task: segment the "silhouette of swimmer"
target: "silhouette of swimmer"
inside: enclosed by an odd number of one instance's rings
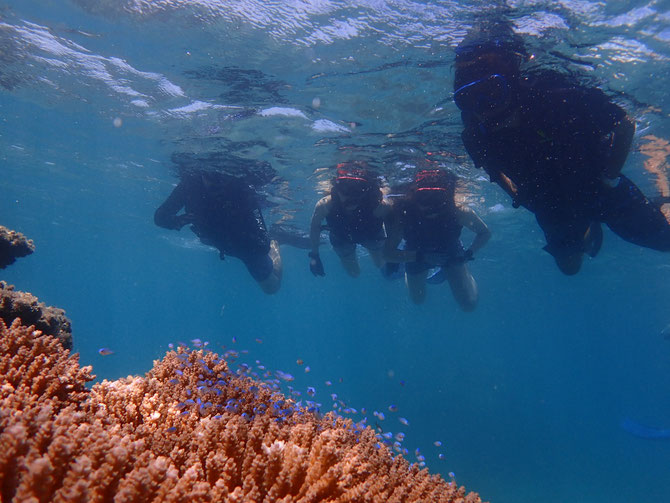
[[[156,211],[154,217],[155,224],[166,229],[179,230],[187,224],[203,243],[218,249],[222,260],[228,255],[241,259],[251,275],[265,293],[272,294],[278,291],[281,285],[282,265],[278,243],[269,237],[261,211],[259,202],[255,189],[242,179],[216,171],[200,170],[188,170],[181,173],[180,182],[163,204]]]
[[[547,244],[544,249],[551,254],[562,272],[571,276],[579,271],[584,253],[594,257],[602,244],[601,221],[626,241],[661,251],[670,251],[670,225],[660,210],[660,206],[647,199],[631,181],[620,173],[631,145],[635,128],[634,121],[599,89],[579,83],[576,79],[551,70],[522,72],[522,65],[528,58],[523,42],[505,21],[482,21],[472,29],[456,50],[454,100],[461,111],[464,128],[462,138],[465,147],[476,166],[485,170],[493,182],[499,185],[512,199],[514,207],[522,206],[534,213],[538,223],[544,232]]]

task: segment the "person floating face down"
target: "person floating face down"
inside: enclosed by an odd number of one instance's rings
[[[179,230],[186,225],[190,225],[192,230],[199,238],[202,243],[218,249],[222,260],[228,255],[239,258],[243,262],[254,279],[265,293],[272,294],[280,289],[282,273],[281,259],[277,242],[269,239],[255,189],[243,180],[221,172],[202,170],[192,170],[183,172],[179,183],[166,200],[156,211],[154,217],[155,224],[166,229]]]
[[[633,121],[622,108],[612,102],[600,89],[582,84],[554,70],[522,72],[522,63],[529,59],[519,36],[505,22],[484,22],[475,26],[456,50],[454,99],[461,112],[463,124],[462,141],[476,167],[481,168],[512,198],[514,207],[522,206],[533,212],[545,235],[547,244],[544,249],[553,256],[559,269],[567,275],[576,274],[580,269],[584,252],[593,257],[598,253],[602,240],[601,221],[626,241],[661,251],[670,251],[670,226],[657,205],[650,202],[632,182],[620,173],[631,145],[635,127]]]
[[[390,263],[405,262],[405,279],[411,300],[418,304],[424,302],[426,295],[426,281],[430,268],[441,267],[445,273],[455,299],[463,311],[472,311],[476,306],[478,299],[477,285],[466,265],[491,237],[487,226],[473,210],[468,207],[457,204],[455,198],[456,176],[441,169],[418,171],[413,185],[395,211],[385,248],[385,259]],[[469,248],[464,249],[460,237],[463,226],[476,234]],[[406,244],[403,250],[397,249],[404,238]]]
[[[356,253],[356,247],[360,244],[368,250],[376,267],[384,266],[383,247],[386,237],[384,222],[390,214],[391,206],[384,198],[376,175],[371,172],[364,161],[347,162],[337,165],[337,174],[333,181],[330,194],[319,200],[315,206],[310,227],[311,250],[308,254],[310,261],[310,270],[316,276],[324,276],[325,272],[319,253],[320,236],[324,219],[326,220],[330,241],[346,272],[352,277],[356,277],[361,273]]]

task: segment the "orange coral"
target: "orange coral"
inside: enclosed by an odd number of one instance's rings
[[[670,143],[665,139],[657,137],[653,135],[648,135],[642,138],[648,141],[640,147],[640,152],[649,158],[644,161],[644,168],[650,173],[655,176],[655,184],[661,196],[666,197],[670,197],[670,187],[668,165],[668,157],[670,154]],[[666,218],[670,221],[670,207],[664,204],[661,209]]]
[[[477,495],[409,463],[379,444],[375,432],[331,413],[321,417],[297,405],[265,384],[231,372],[225,361],[212,352],[184,350],[169,352],[146,376],[99,382],[88,392],[84,384],[92,379],[89,367],[80,368],[77,361],[52,338],[16,322],[8,329],[0,320],[0,400],[0,495],[3,501],[79,501],[300,502],[481,502]]]

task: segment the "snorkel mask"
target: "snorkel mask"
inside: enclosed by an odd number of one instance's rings
[[[415,202],[420,208],[438,210],[448,203],[450,199],[453,199],[453,192],[455,188],[455,179],[452,174],[442,170],[436,169],[418,171],[415,180],[415,186],[413,198]]]
[[[506,109],[514,94],[514,89],[519,78],[521,65],[528,58],[522,38],[515,34],[510,23],[503,20],[486,20],[472,28],[455,51],[454,101],[460,110],[482,115],[495,113]]]
[[[353,203],[359,204],[368,199],[371,195],[376,187],[375,178],[365,169],[352,166],[352,163],[341,163],[337,165],[337,175],[333,182],[333,187],[339,198],[344,199]]]
[[[511,95],[511,90],[508,81],[503,75],[495,73],[483,78],[478,79],[463,85],[454,91],[454,101],[458,108],[463,111],[475,113],[479,115],[499,109],[505,105],[509,100]]]

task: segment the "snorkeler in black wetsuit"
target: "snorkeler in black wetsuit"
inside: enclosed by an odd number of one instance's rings
[[[243,180],[220,172],[201,170],[192,170],[182,173],[180,182],[167,199],[155,212],[154,219],[156,225],[169,229],[178,230],[189,224],[202,243],[219,249],[221,260],[227,255],[236,257],[243,261],[252,276],[266,293],[271,294],[277,292],[280,288],[282,272],[281,260],[277,243],[269,239],[255,190]],[[183,208],[185,212],[178,214]]]
[[[553,255],[560,270],[567,275],[579,272],[584,252],[594,257],[598,253],[602,239],[601,221],[626,241],[661,251],[670,251],[670,225],[658,207],[650,202],[628,178],[620,174],[632,142],[635,126],[624,110],[614,103],[599,89],[583,85],[555,71],[521,73],[521,65],[527,58],[522,41],[505,22],[482,23],[471,31],[457,50],[455,65],[454,101],[462,112],[464,146],[478,168],[484,168],[491,180],[503,188],[512,198],[514,207],[522,206],[533,212],[546,237],[546,251]]]
[[[425,286],[429,269],[441,266],[445,273],[455,299],[463,311],[471,311],[477,306],[478,292],[476,283],[465,263],[474,258],[474,254],[484,246],[490,237],[490,232],[485,224],[471,208],[459,205],[455,202],[456,176],[443,170],[423,170],[418,173],[412,186],[396,210],[385,247],[385,257],[389,263],[405,262],[405,275],[410,297],[417,305],[425,300]],[[476,234],[470,247],[465,251],[460,239],[461,230],[465,226]],[[398,250],[402,238],[406,241],[404,250]]]
[[[361,161],[338,164],[337,174],[332,183],[331,193],[318,201],[315,207],[310,226],[310,234],[312,249],[309,254],[310,260],[310,269],[315,276],[324,276],[325,272],[319,254],[321,223],[326,220],[331,243],[349,276],[356,277],[361,273],[356,254],[357,243],[367,248],[376,266],[383,267],[383,248],[386,235],[383,224],[390,212],[390,204],[384,198],[376,176],[370,172],[366,163]]]

